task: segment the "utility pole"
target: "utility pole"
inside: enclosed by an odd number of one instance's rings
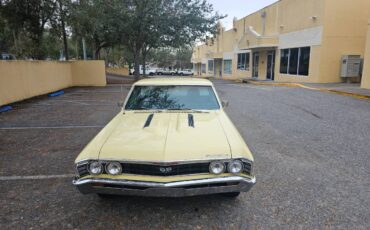
[[[84,60],[88,59],[87,58],[86,51],[86,47],[85,40],[86,39],[82,38],[83,53]]]

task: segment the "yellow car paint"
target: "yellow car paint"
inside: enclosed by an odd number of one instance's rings
[[[77,163],[87,160],[117,161],[124,162],[163,163],[195,161],[211,161],[221,159],[233,159],[242,158],[252,161],[254,160],[252,154],[243,139],[222,108],[218,110],[208,110],[201,113],[195,113],[184,111],[128,111],[122,110],[113,118],[83,150],[74,162]],[[163,79],[150,79],[137,82],[132,86],[141,85],[190,85],[213,86],[211,82],[204,79],[182,78],[167,78]],[[177,176],[171,177],[127,175],[112,176],[106,175],[93,176],[97,178],[113,178],[131,180],[157,181],[157,182],[169,180],[174,181],[178,180],[217,177],[209,173],[200,175]],[[193,115],[195,123],[195,127],[189,127],[188,122],[188,112]],[[150,114],[154,114],[150,127],[144,128],[144,124],[147,118]],[[216,93],[217,99],[220,105],[220,101]]]

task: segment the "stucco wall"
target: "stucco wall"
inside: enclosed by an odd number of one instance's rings
[[[0,61],[0,106],[8,104],[36,96],[45,94],[69,87],[76,86],[106,86],[104,63],[103,61],[87,61],[65,62],[33,61]]]
[[[71,71],[73,82],[73,86],[105,86],[106,84],[105,67],[104,61],[77,61],[75,62],[71,62]]]
[[[217,53],[217,58],[232,59],[233,71],[231,75],[222,74],[224,78],[238,78],[251,77],[253,63],[251,54],[250,63],[250,71],[237,71],[237,53],[247,50],[260,53],[259,76],[260,80],[266,79],[266,49],[276,50],[275,69],[275,80],[282,82],[301,82],[320,83],[341,82],[340,74],[341,56],[346,55],[365,55],[367,24],[369,16],[370,0],[358,0],[354,1],[344,0],[282,0],[234,22],[234,30],[223,31],[216,37],[214,47],[203,45],[195,48],[195,55],[200,60],[206,57],[205,53],[213,53],[213,58]],[[311,47],[309,76],[304,76],[284,74],[280,74],[280,50],[287,48],[307,47]],[[263,25],[265,21],[265,36],[263,36]],[[255,33],[262,35],[259,39]],[[248,29],[253,26],[253,30]]]
[[[370,20],[369,18],[368,26],[367,39],[364,63],[364,67],[363,71],[362,82],[361,87],[364,88],[370,89]]]
[[[344,55],[360,55],[363,57],[365,53],[366,40],[368,16],[370,5],[370,0],[358,0],[354,1],[342,0],[326,0],[324,29],[323,32],[320,69],[319,83],[341,82],[340,74],[341,58]]]

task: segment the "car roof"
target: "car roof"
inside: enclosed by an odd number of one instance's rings
[[[206,79],[192,78],[184,78],[172,77],[170,78],[156,78],[144,79],[139,81],[134,84],[136,86],[155,85],[192,85],[207,86],[211,86],[213,85],[212,82]]]

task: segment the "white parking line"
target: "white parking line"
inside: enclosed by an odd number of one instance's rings
[[[25,176],[0,176],[0,181],[6,181],[23,180],[39,180],[50,179],[67,178],[72,178],[76,175],[74,174],[63,174],[61,175],[43,175]]]
[[[0,130],[19,130],[36,129],[71,129],[88,128],[102,128],[105,126],[100,126],[101,125],[97,126],[42,126],[18,127],[0,127]]]

